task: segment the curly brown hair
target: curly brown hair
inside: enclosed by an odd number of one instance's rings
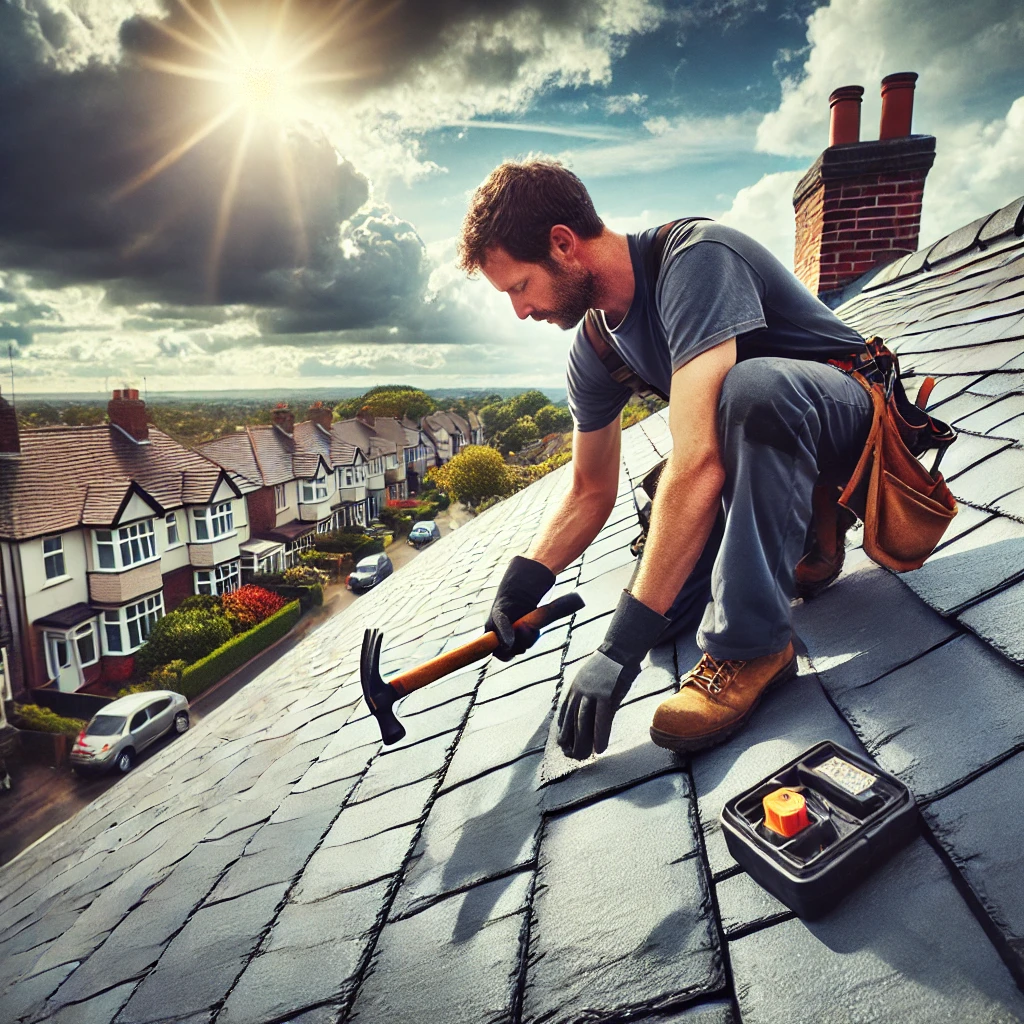
[[[496,168],[475,192],[463,224],[458,244],[458,266],[471,275],[484,264],[489,249],[498,245],[516,260],[541,264],[550,259],[550,229],[557,224],[564,224],[585,240],[597,237],[605,229],[587,189],[576,175],[555,160],[532,159],[523,162],[507,161]]]

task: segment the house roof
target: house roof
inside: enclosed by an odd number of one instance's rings
[[[150,426],[148,444],[135,443],[122,431],[108,424],[95,426],[53,427],[26,430],[21,433],[21,457],[0,460],[0,538],[21,539],[72,529],[81,525],[109,525],[115,522],[134,489],[156,512],[209,501],[224,475],[219,465]]]
[[[698,656],[692,638],[653,650],[616,718],[608,752],[582,764],[562,757],[551,726],[567,676],[597,645],[634,564],[627,548],[637,529],[631,489],[672,447],[664,412],[624,431],[618,499],[599,537],[557,580],[556,593],[579,591],[587,605],[571,622],[552,625],[523,659],[475,665],[406,696],[398,709],[408,736],[386,750],[361,700],[357,658],[363,629],[382,629],[384,679],[477,636],[510,555],[526,551],[572,474],[565,466],[444,536],[359,601],[299,639],[245,689],[0,873],[0,996],[11,1018],[134,1022],[214,1019],[218,1024],[349,1021],[638,1022],[652,1024],[881,1020],[904,1023],[1024,1021],[1024,894],[1019,883],[1024,812],[1024,653],[1021,649],[1021,434],[1013,411],[1024,349],[1015,314],[1024,314],[1024,242],[1012,229],[952,257],[861,291],[839,314],[900,347],[905,367],[940,374],[935,402],[964,432],[946,458],[950,485],[964,504],[943,545],[921,571],[896,577],[865,559],[853,535],[844,573],[823,595],[794,609],[801,674],[762,702],[744,732],[685,761],[649,743],[651,714]],[[925,834],[872,873],[826,917],[805,923],[767,895],[730,859],[718,821],[724,802],[823,738],[837,741],[899,776],[918,797]]]

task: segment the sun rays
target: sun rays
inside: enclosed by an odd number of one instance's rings
[[[312,16],[288,0],[279,0],[268,16],[233,19],[219,0],[208,0],[203,9],[191,0],[176,0],[167,19],[146,19],[168,46],[169,54],[139,56],[140,65],[156,73],[210,84],[212,102],[223,104],[113,194],[116,202],[152,182],[207,139],[223,130],[237,133],[220,192],[206,266],[207,289],[212,300],[216,296],[222,259],[240,186],[255,137],[273,144],[283,201],[291,226],[295,264],[303,263],[309,250],[296,168],[287,141],[287,130],[301,121],[311,89],[362,77],[368,70],[323,67],[323,50],[343,37],[353,38],[394,9],[394,4],[373,4],[371,0],[340,0]]]

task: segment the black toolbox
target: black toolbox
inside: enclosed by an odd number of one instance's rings
[[[828,740],[814,746],[767,778],[727,802],[720,817],[729,852],[754,880],[802,918],[813,919],[830,910],[863,877],[917,835],[919,824],[918,810],[911,792],[897,779],[861,757]],[[808,825],[788,838],[765,827],[764,797],[782,788],[797,791],[805,800]]]

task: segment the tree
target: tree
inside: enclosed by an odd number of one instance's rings
[[[542,436],[554,433],[563,433],[572,429],[573,423],[571,414],[567,408],[556,406],[552,404],[548,404],[539,409],[532,417]]]
[[[534,389],[522,393],[509,400],[512,408],[513,417],[517,419],[524,416],[533,417],[536,412],[546,405],[550,404],[550,400],[541,391]]]
[[[363,409],[375,416],[386,416],[398,418],[407,416],[416,421],[422,416],[436,410],[437,404],[426,392],[409,385],[383,385],[374,388],[360,396],[340,402],[335,406],[335,415],[340,419],[352,418]]]
[[[493,447],[470,445],[464,448],[446,464],[431,471],[431,476],[438,488],[454,499],[469,504],[476,504],[487,498],[505,496],[514,490],[514,481],[508,467],[498,452]]]
[[[504,430],[511,426],[515,419],[510,403],[506,402],[490,402],[481,408],[480,415],[487,433],[492,436],[499,432]]]
[[[540,437],[540,431],[531,416],[522,416],[506,429],[495,435],[491,442],[494,447],[504,455],[512,454],[518,452],[530,442]]]

